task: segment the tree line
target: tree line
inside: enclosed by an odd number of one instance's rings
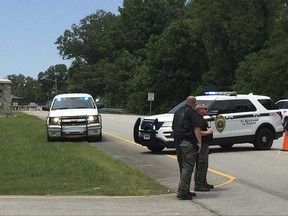
[[[44,72],[39,72],[37,80],[21,75],[9,75],[8,78],[12,80],[12,93],[17,96],[22,96],[28,101],[36,101],[43,104],[57,93],[76,92],[86,92],[91,94],[95,97],[100,97],[105,106],[121,108],[130,113],[149,114],[148,91],[155,94],[152,113],[165,112],[184,99],[189,95],[201,95],[206,91],[236,91],[240,93],[250,93],[268,95],[275,101],[288,96],[288,0],[143,0],[124,0],[122,7],[119,7],[119,15],[100,10],[80,20],[79,24],[74,24],[55,40],[55,44],[61,57],[72,62],[70,67],[61,64],[51,66]]]

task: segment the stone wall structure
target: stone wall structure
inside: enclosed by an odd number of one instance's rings
[[[12,101],[11,92],[11,81],[7,79],[0,79],[0,115],[10,115],[11,113],[11,99]]]

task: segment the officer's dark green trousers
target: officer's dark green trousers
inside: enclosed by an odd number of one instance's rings
[[[180,145],[181,150],[182,154],[182,171],[181,173],[180,180],[178,188],[178,194],[181,195],[186,195],[189,190],[190,190],[190,186],[192,175],[196,160],[196,156],[195,143],[194,145],[189,141],[187,141],[183,140]]]
[[[206,143],[202,143],[201,150],[199,154],[197,154],[195,171],[194,176],[194,178],[195,186],[204,185],[207,183],[207,175],[208,165],[208,161],[209,145]]]

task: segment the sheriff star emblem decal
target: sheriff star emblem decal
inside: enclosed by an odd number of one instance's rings
[[[225,118],[221,115],[217,115],[215,119],[215,127],[219,133],[222,133],[224,130],[226,125]]]

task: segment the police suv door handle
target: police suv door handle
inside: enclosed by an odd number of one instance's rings
[[[253,117],[260,117],[260,114],[253,114]]]
[[[226,116],[225,119],[234,119],[234,116]]]

